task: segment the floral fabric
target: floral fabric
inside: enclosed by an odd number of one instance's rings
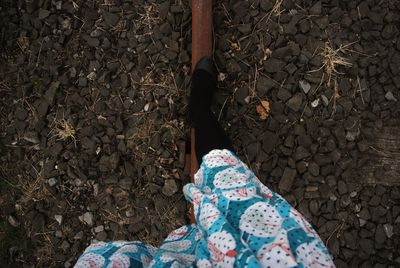
[[[140,242],[125,242],[119,241],[106,243],[102,242],[94,244],[87,248],[77,262],[76,267],[230,267],[334,267],[331,257],[318,235],[306,220],[280,196],[261,183],[247,166],[243,163],[231,152],[227,150],[213,150],[204,157],[200,168],[195,177],[195,183],[187,184],[184,188],[185,198],[193,204],[196,221],[196,225],[186,225],[172,232],[164,241],[160,248],[155,248]]]

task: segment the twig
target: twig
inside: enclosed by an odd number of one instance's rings
[[[357,81],[359,88],[359,90],[361,98],[363,104],[365,104],[365,103],[362,92],[363,90],[361,88],[360,79],[358,75],[357,77]]]
[[[338,224],[329,236],[326,241],[325,244],[326,245],[328,246],[328,244],[334,233],[338,232],[337,234],[337,238],[341,237],[340,236],[339,233],[340,229],[342,229],[345,223],[345,221],[342,221],[342,222]]]
[[[220,110],[218,118],[218,122],[220,120],[222,113],[223,110],[226,104],[229,97],[228,96],[225,100],[223,105]]]
[[[336,111],[336,102],[337,98],[339,98],[340,97],[339,92],[338,84],[336,79],[334,79],[334,87],[333,104],[332,112],[331,116],[333,116],[333,115]]]
[[[40,44],[40,46],[37,58],[36,67],[36,69],[39,65],[40,57],[42,49],[43,41],[43,39]]]

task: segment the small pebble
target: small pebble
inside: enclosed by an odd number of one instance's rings
[[[53,177],[52,177],[48,179],[47,182],[51,188],[52,187],[55,186],[57,184],[57,180]]]
[[[394,234],[393,229],[393,225],[389,224],[384,224],[383,226],[385,233],[388,238],[391,238],[393,235]]]
[[[319,99],[315,99],[311,104],[312,107],[314,108],[318,107],[319,103]]]
[[[9,224],[14,227],[18,227],[20,224],[14,216],[10,215],[9,215],[7,219],[8,219]]]
[[[61,225],[63,218],[63,216],[61,215],[54,215],[55,220]]]
[[[94,225],[93,224],[93,213],[91,212],[87,212],[83,214],[84,215],[79,216],[79,219],[84,222],[90,226]]]
[[[302,89],[305,94],[306,94],[310,91],[311,87],[310,83],[304,80],[300,80],[299,83],[300,88]]]
[[[94,229],[94,232],[97,233],[104,231],[104,226],[102,225],[98,225],[100,226],[96,226]]]
[[[385,94],[385,98],[389,101],[397,101],[397,99],[396,99],[391,91],[389,91]]]

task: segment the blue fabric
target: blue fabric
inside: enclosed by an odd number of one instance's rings
[[[172,232],[158,249],[147,245],[141,242],[125,242],[121,241],[106,243],[102,242],[91,245],[78,260],[76,267],[191,267],[195,265],[201,267],[334,267],[331,257],[317,234],[305,219],[280,196],[261,183],[242,161],[228,150],[215,150],[204,156],[200,170],[195,174],[195,184],[187,184],[184,188],[184,193],[187,200],[193,204],[197,224],[184,226]]]

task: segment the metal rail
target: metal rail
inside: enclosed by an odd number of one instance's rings
[[[192,71],[193,71],[197,63],[202,57],[207,56],[212,57],[212,0],[192,0]],[[191,158],[190,173],[192,182],[194,182],[194,175],[198,169],[198,165],[195,152],[195,132],[193,128],[191,130]],[[195,222],[195,218],[193,213],[193,209],[191,209],[190,214],[191,222],[194,223]]]

